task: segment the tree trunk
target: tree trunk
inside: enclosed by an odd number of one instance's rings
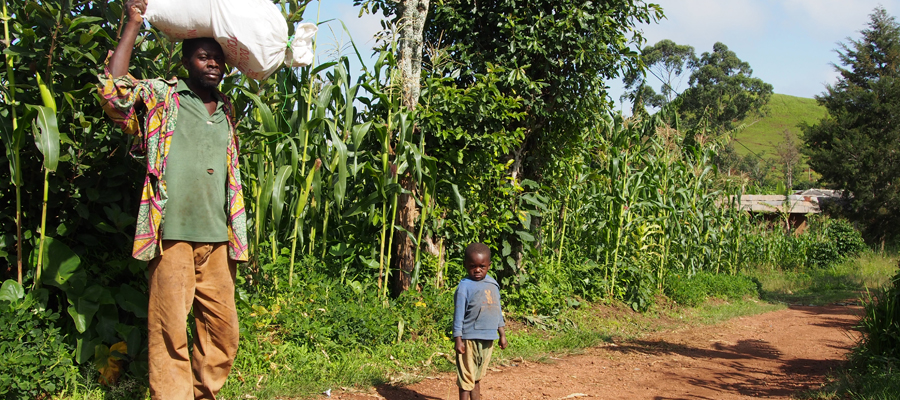
[[[410,110],[415,109],[419,99],[423,43],[423,31],[430,0],[403,0],[399,6],[396,22],[400,23],[399,56],[399,64],[402,80],[402,91],[401,95],[404,107]],[[409,288],[411,275],[415,266],[415,244],[406,232],[416,232],[415,223],[419,215],[414,196],[416,191],[416,182],[408,171],[400,180],[401,185],[407,193],[400,194],[398,201],[397,224],[404,230],[394,230],[394,245],[392,250],[393,292],[395,296]]]

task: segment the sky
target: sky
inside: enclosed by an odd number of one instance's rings
[[[822,93],[826,84],[836,83],[837,75],[832,64],[838,61],[835,49],[849,39],[860,39],[859,31],[865,29],[874,8],[880,5],[891,15],[900,16],[900,0],[659,0],[654,2],[663,8],[666,18],[654,24],[640,26],[649,45],[666,38],[680,44],[693,46],[697,55],[711,51],[715,42],[722,42],[742,60],[748,62],[753,70],[753,75],[773,85],[775,93],[811,98]],[[364,57],[370,56],[375,34],[382,30],[379,16],[368,15],[358,18],[359,8],[352,6],[352,0],[320,0],[309,4],[305,15],[309,21],[316,20],[316,11],[320,11],[319,20],[336,19],[344,22]],[[320,57],[334,56],[336,49],[343,48],[343,54],[352,55],[352,49],[345,48],[348,37],[340,23],[334,20],[321,26],[318,40]],[[611,81],[609,94],[617,103],[622,90],[622,81]],[[680,87],[675,88],[680,92],[688,85],[686,76]],[[621,109],[628,110],[628,105],[620,104]],[[368,58],[366,64],[374,63],[374,59]],[[651,81],[657,89],[660,83]],[[355,63],[350,69],[359,68]]]

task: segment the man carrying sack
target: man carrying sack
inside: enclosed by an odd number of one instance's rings
[[[216,40],[205,38],[185,40],[182,47],[182,62],[189,75],[187,79],[136,79],[128,73],[131,56],[147,5],[147,0],[129,0],[126,5],[127,21],[120,41],[109,59],[99,87],[102,105],[108,115],[124,132],[137,135],[134,151],[145,158],[147,170],[137,221],[133,257],[149,261],[148,347],[150,392],[153,399],[214,399],[229,374],[238,348],[239,328],[235,303],[236,262],[247,260],[246,219],[244,211],[238,152],[231,103],[216,89],[225,74],[225,55]],[[187,317],[192,308],[196,324],[192,356],[188,352]],[[144,111],[142,127],[136,113]]]

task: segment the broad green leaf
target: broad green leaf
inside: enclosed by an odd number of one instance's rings
[[[76,344],[76,360],[80,365],[92,359],[94,355],[95,346],[99,345],[101,342],[100,338],[94,337],[92,336],[92,332],[89,332],[77,335]]]
[[[146,318],[148,307],[148,299],[146,295],[129,285],[124,284],[119,287],[119,290],[115,297],[117,305],[124,310],[132,313],[139,318]]]
[[[322,71],[332,67],[336,65],[338,63],[335,61],[331,61],[333,62],[329,62],[321,64],[313,69],[311,72],[312,75],[316,75]]]
[[[528,243],[536,241],[533,235],[526,231],[516,231],[517,236],[524,242]]]
[[[358,151],[362,146],[363,141],[365,138],[372,125],[372,121],[368,121],[361,124],[354,125],[351,129],[351,138],[354,151]]]
[[[79,16],[74,18],[73,18],[69,25],[68,29],[71,31],[80,24],[85,23],[92,23],[102,21],[105,19],[101,17],[85,16]]]
[[[465,215],[465,203],[466,201],[464,197],[460,194],[459,189],[457,184],[453,183],[451,186],[453,193],[454,200],[456,201],[460,215]]]
[[[312,188],[314,184],[315,178],[317,175],[321,178],[321,174],[319,172],[318,162],[309,172],[307,176],[295,209],[294,216],[295,218],[299,218],[308,201],[309,195]]]
[[[281,218],[284,207],[285,197],[288,190],[287,181],[291,174],[291,165],[283,165],[281,167],[276,175],[272,188],[272,204],[275,220],[274,222],[277,227],[281,222]]]
[[[359,214],[363,212],[371,206],[379,201],[380,197],[378,192],[374,192],[369,194],[366,198],[356,202],[348,210],[344,212],[343,217],[346,218],[354,216]]]
[[[84,297],[80,297],[73,300],[69,298],[70,305],[67,310],[68,313],[72,318],[79,333],[84,333],[87,329],[94,315],[99,308],[99,304]]]
[[[25,296],[24,292],[24,288],[18,282],[14,280],[5,280],[0,288],[0,301],[7,301],[11,303],[17,302]]]
[[[328,125],[332,141],[332,145],[335,151],[333,164],[337,164],[337,170],[338,174],[337,179],[333,182],[334,188],[334,197],[339,208],[342,204],[344,199],[347,187],[348,170],[347,167],[347,148],[336,131],[336,127],[330,123]]]
[[[43,106],[48,108],[53,111],[54,116],[57,112],[57,106],[56,101],[49,88],[43,80],[40,73],[36,73],[36,78],[38,85],[43,104]]]
[[[59,158],[60,136],[55,113],[50,108],[43,106],[29,106],[37,110],[38,114],[35,120],[35,141],[38,148],[44,157],[44,169],[51,171],[56,171]]]
[[[44,261],[41,281],[43,284],[57,287],[66,290],[73,286],[72,278],[79,272],[81,260],[66,244],[50,236],[44,238]],[[36,260],[38,249],[34,249],[33,256]],[[76,290],[81,289],[76,287]]]
[[[275,119],[269,106],[262,101],[259,96],[242,87],[241,89],[245,95],[251,99],[256,106],[260,116],[263,130],[263,132],[276,132],[280,131],[277,126]]]
[[[256,218],[260,227],[264,226],[264,222],[268,216],[268,211],[272,195],[272,187],[274,186],[275,176],[274,169],[265,167],[265,163],[261,160],[264,157],[260,157],[257,172],[262,174],[262,179],[260,196],[256,211]]]
[[[105,342],[113,342],[117,341],[117,337],[116,326],[119,322],[118,309],[115,305],[100,305],[98,312],[95,314],[96,318],[96,323],[91,326]]]
[[[291,138],[287,138],[290,142],[291,158],[290,162],[292,174],[296,176],[298,175],[299,153],[296,142]]]
[[[0,139],[2,139],[6,155],[9,162],[10,172],[10,182],[14,185],[20,186],[22,182],[19,153],[24,139],[24,130],[20,128],[14,133],[12,127],[7,124],[7,119],[3,118],[0,122]]]

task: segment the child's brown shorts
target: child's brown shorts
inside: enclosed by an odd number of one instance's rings
[[[481,380],[484,375],[492,356],[493,340],[479,340],[462,340],[466,350],[465,354],[457,354],[457,359],[458,385],[462,390],[469,391],[473,390],[475,383]]]

